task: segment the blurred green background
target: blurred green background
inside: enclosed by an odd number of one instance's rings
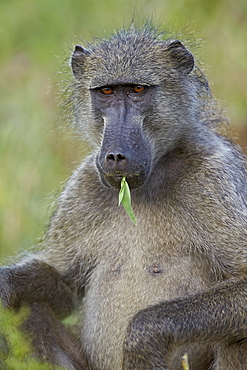
[[[234,131],[241,145],[246,146],[247,110],[247,0],[155,0],[0,0],[0,94],[1,98],[0,113],[0,153],[1,157],[0,174],[0,260],[6,262],[6,256],[13,256],[36,243],[41,235],[49,214],[49,205],[54,200],[63,183],[85,154],[86,149],[82,141],[73,134],[59,117],[57,102],[58,82],[68,77],[61,72],[68,67],[69,57],[74,45],[84,39],[106,36],[121,25],[128,24],[134,13],[140,20],[154,16],[164,27],[176,30],[181,28],[192,37],[197,36],[201,45],[198,49],[192,50],[203,64],[214,94],[227,106],[228,114],[234,125]]]

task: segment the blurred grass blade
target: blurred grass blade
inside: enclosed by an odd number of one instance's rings
[[[183,370],[189,370],[188,354],[186,352],[182,357],[182,366]]]
[[[123,177],[121,181],[121,188],[119,192],[119,205],[122,203],[123,206],[130,218],[136,226],[137,224],[136,220],[131,204],[131,198],[129,186],[127,182],[125,177]]]

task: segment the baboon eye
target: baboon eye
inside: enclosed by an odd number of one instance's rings
[[[114,91],[113,88],[109,87],[102,87],[101,89],[100,87],[100,92],[103,94],[108,95],[113,94]]]
[[[133,88],[133,92],[136,93],[140,93],[144,91],[145,90],[145,86],[141,85],[135,85]]]

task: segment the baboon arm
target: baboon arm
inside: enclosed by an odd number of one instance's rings
[[[155,357],[155,364],[158,360],[163,368],[174,350],[180,346],[201,342],[223,342],[227,343],[241,340],[247,337],[247,278],[240,278],[225,282],[208,291],[196,294],[192,297],[177,299],[171,301],[167,301],[143,310],[136,314],[129,325],[124,345],[124,358],[123,369],[151,369],[152,358]]]
[[[51,307],[56,315],[60,318],[66,317],[74,307],[75,303],[75,295],[72,290],[62,279],[57,271],[53,267],[39,260],[32,260],[32,261],[21,264],[12,265],[0,268],[0,297],[4,306],[10,308],[18,308],[21,303],[25,302],[29,303],[41,301],[48,303]]]
[[[58,320],[50,306],[43,302],[35,302],[30,304],[30,313],[26,321],[21,326],[22,331],[27,333],[32,338],[32,342],[34,353],[36,356],[46,362],[53,364],[60,365],[64,368],[74,370],[81,370],[86,369],[85,361],[81,350],[79,341],[77,340],[77,336],[59,320]]]

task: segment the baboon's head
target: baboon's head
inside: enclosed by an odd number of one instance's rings
[[[179,90],[177,82],[186,78],[192,70],[194,65],[194,59],[190,52],[178,41],[168,40],[164,41],[153,32],[146,29],[137,31],[131,28],[115,35],[111,38],[89,45],[87,49],[76,45],[71,62],[75,80],[75,112],[77,119],[91,141],[97,146],[96,165],[103,184],[119,188],[122,177],[125,176],[131,189],[141,187],[148,178],[153,162],[167,152],[181,131],[178,127],[184,119],[185,111],[181,112],[188,105],[183,96],[184,92]]]

